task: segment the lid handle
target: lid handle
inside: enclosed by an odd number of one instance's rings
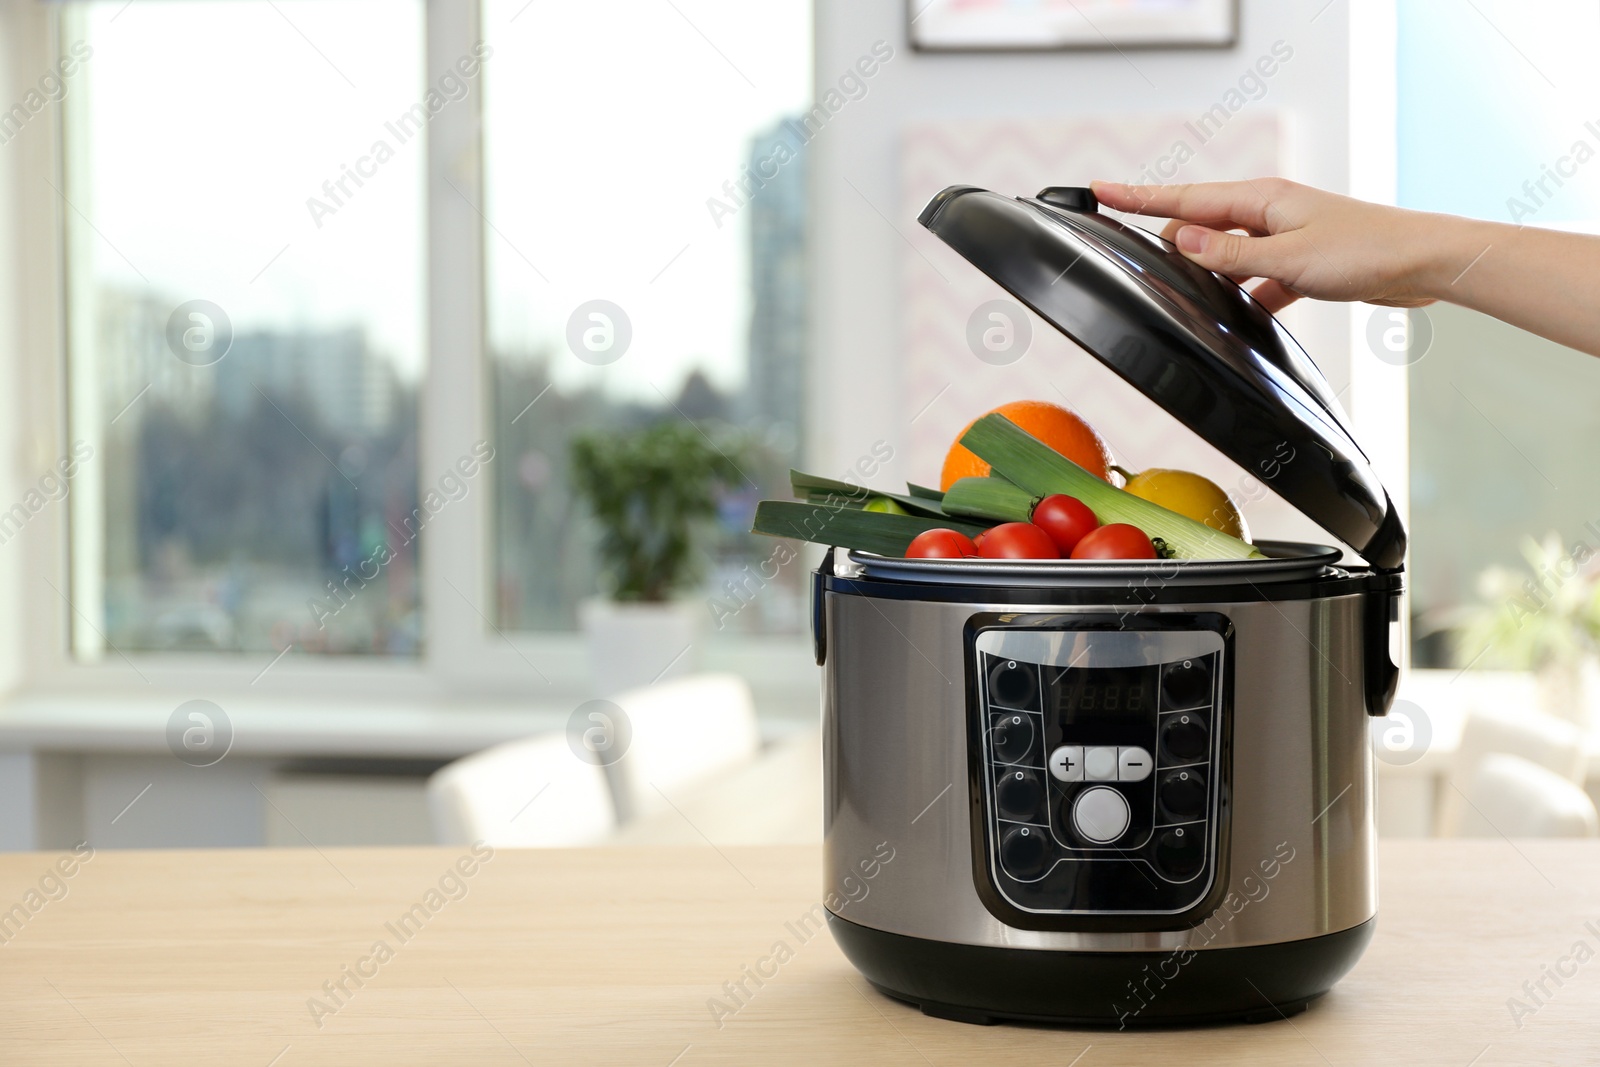
[[[1080,213],[1098,213],[1099,203],[1091,187],[1053,186],[1042,189],[1037,195],[1036,199],[1053,206]]]

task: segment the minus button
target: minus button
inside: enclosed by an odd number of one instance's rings
[[[1118,751],[1118,780],[1126,782],[1142,781],[1151,774],[1153,763],[1150,753],[1141,747],[1121,747]]]

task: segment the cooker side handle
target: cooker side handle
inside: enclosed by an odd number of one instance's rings
[[[834,549],[830,547],[825,553],[822,560],[812,574],[811,581],[810,609],[815,661],[819,667],[825,665],[827,645],[827,629],[825,607],[825,578],[833,573],[832,564]]]
[[[1374,716],[1386,716],[1396,694],[1401,669],[1390,655],[1390,636],[1392,626],[1399,621],[1399,609],[1403,584],[1399,572],[1382,576],[1390,579],[1386,586],[1369,593],[1366,606],[1367,616],[1365,628],[1364,681],[1367,714]]]

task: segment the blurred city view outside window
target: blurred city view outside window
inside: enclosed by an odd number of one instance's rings
[[[581,601],[600,590],[594,527],[569,486],[567,441],[578,430],[637,427],[667,418],[737,426],[750,442],[741,482],[724,487],[715,528],[707,531],[702,598],[712,632],[793,632],[799,628],[805,594],[798,565],[762,568],[778,545],[746,533],[758,497],[788,494],[787,471],[800,457],[806,328],[806,156],[796,128],[783,121],[811,107],[811,4],[804,0],[749,5],[732,0],[698,0],[675,5],[641,0],[595,5],[527,5],[525,0],[485,0],[483,34],[495,53],[485,72],[485,235],[492,422],[496,451],[494,561],[499,626],[527,630],[571,629]],[[573,47],[576,41],[605,41],[604,48]]]
[[[66,235],[71,438],[94,451],[75,478],[72,503],[74,647],[89,657],[136,651],[318,652],[413,656],[419,649],[417,422],[425,320],[425,141],[403,119],[427,93],[421,0],[142,0],[137,5],[91,0],[63,8],[62,48],[90,52],[69,80],[64,102],[64,185],[57,191]]]
[[[744,633],[797,631],[805,598],[797,566],[770,577],[761,566],[776,546],[745,533],[757,498],[787,491],[787,469],[800,455],[806,315],[806,156],[788,118],[811,106],[811,4],[746,5],[727,0],[550,7],[487,0],[473,73],[444,82],[426,67],[423,0],[80,1],[61,8],[61,54],[80,57],[61,102],[65,162],[58,197],[66,247],[70,441],[84,452],[70,495],[73,648],[81,658],[140,652],[283,652],[416,656],[424,633],[418,549],[428,517],[418,487],[418,431],[426,341],[426,136],[413,117],[429,92],[485,115],[483,196],[459,173],[453,194],[472,199],[484,217],[489,372],[483,489],[492,492],[492,545],[485,546],[502,628],[570,630],[579,601],[600,591],[592,524],[568,490],[567,441],[576,432],[684,419],[739,428],[750,442],[741,482],[724,487],[715,527],[706,530],[702,589],[714,628]],[[578,359],[566,338],[595,300],[615,309],[627,343],[612,359]],[[749,177],[780,141],[794,148],[778,171],[756,183]],[[573,40],[608,41],[605,49],[573,49]]]

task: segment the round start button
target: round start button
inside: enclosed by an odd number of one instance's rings
[[[1087,789],[1078,796],[1073,806],[1072,819],[1074,828],[1080,837],[1095,844],[1106,844],[1114,841],[1124,834],[1130,824],[1130,809],[1127,801],[1117,789],[1101,786]]]

